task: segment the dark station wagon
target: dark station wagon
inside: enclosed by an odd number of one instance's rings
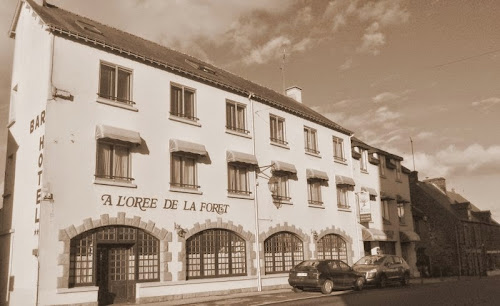
[[[293,291],[298,292],[302,291],[304,289],[315,288],[319,288],[323,294],[327,294],[331,293],[333,289],[349,289],[362,290],[365,282],[364,275],[365,274],[354,271],[348,264],[340,260],[307,260],[302,262],[290,270],[288,281],[293,288]]]

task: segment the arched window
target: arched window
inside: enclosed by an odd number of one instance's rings
[[[187,279],[238,276],[246,275],[246,242],[240,237],[232,231],[221,229],[209,229],[201,232],[187,239],[186,244],[187,272]]]
[[[317,241],[317,255],[319,259],[338,259],[343,261],[347,263],[347,249],[345,240],[341,236],[334,234],[327,234]]]
[[[124,280],[141,282],[148,281],[159,281],[159,240],[151,235],[140,229],[124,226],[107,226],[85,232],[71,239],[70,248],[69,287],[92,285],[99,285],[99,281],[105,278],[113,281],[118,280]]]
[[[266,274],[287,272],[296,265],[302,261],[304,257],[303,252],[303,243],[295,234],[288,232],[280,232],[271,236],[264,241],[265,255],[265,272]]]

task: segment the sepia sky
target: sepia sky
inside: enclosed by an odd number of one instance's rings
[[[282,91],[281,64],[283,49],[286,49],[285,72],[285,86],[297,85],[303,89],[302,95],[304,103],[341,125],[355,131],[355,135],[367,143],[405,158],[404,165],[413,171],[410,136],[414,142],[415,166],[421,179],[441,176],[447,178],[447,188],[454,189],[481,209],[491,210],[495,219],[500,222],[500,203],[497,190],[500,183],[500,2],[494,0],[474,1],[455,0],[387,1],[252,0],[183,1],[143,0],[48,0],[57,6],[194,56],[277,91]],[[7,36],[17,0],[0,1],[0,170],[4,170],[6,129],[14,41]]]

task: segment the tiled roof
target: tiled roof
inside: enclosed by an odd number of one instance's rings
[[[396,155],[372,146],[367,144],[359,139],[359,138],[353,136],[352,138],[351,136],[351,144],[353,147],[358,146],[365,149],[370,151],[371,152],[375,152],[377,153],[396,160],[402,161],[404,159],[401,157]]]
[[[262,86],[183,53],[167,48],[156,43],[122,31],[87,18],[64,10],[52,5],[39,6],[31,0],[26,0],[49,28],[52,33],[100,49],[118,54],[198,81],[206,83],[219,88],[245,96],[252,94],[253,99],[319,124],[326,127],[351,136],[352,132],[293,99],[268,88]],[[86,29],[85,25],[90,25]]]

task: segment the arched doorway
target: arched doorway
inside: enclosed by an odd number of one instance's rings
[[[136,282],[159,281],[160,248],[158,239],[141,229],[127,226],[104,226],[85,232],[71,239],[70,248],[69,287],[94,285],[99,287],[98,299],[100,305],[104,305],[123,302],[135,302],[135,286]]]
[[[301,239],[296,235],[290,232],[279,232],[272,235],[264,241],[265,271],[266,274],[281,273],[285,273],[299,263],[304,260],[303,243]]]

